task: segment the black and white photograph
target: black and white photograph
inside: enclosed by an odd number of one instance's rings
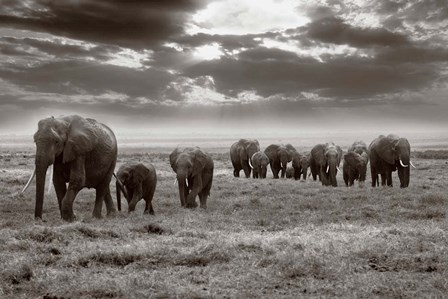
[[[72,299],[81,298],[448,298],[448,1],[444,0],[71,0],[0,0],[0,266],[0,298]]]

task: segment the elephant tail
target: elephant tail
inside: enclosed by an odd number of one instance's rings
[[[121,211],[121,193],[122,191],[126,198],[128,198],[126,190],[123,185],[121,181],[118,178],[114,172],[113,175],[115,177],[116,181],[116,189],[117,205],[118,211]]]

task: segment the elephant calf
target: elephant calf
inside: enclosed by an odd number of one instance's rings
[[[344,154],[343,174],[343,178],[346,186],[352,186],[355,180],[359,180],[360,188],[364,184],[366,177],[367,168],[368,160],[368,155],[366,152],[362,152],[362,154],[352,151]]]
[[[266,178],[267,168],[269,164],[269,158],[264,152],[260,151],[259,151],[252,155],[252,156],[250,160],[253,168],[253,178],[258,178],[262,179]]]
[[[191,208],[197,207],[196,198],[199,194],[200,202],[200,207],[206,209],[207,196],[209,196],[213,178],[214,163],[210,155],[198,147],[188,147],[184,148],[176,148],[170,155],[170,164],[177,177],[180,199],[182,207]]]
[[[294,177],[295,169],[292,167],[287,167],[286,172],[286,178],[292,178]]]
[[[307,172],[308,168],[310,165],[310,159],[309,155],[303,155],[299,153],[297,153],[293,155],[292,165],[294,172],[293,171],[293,176],[295,180],[299,180],[303,174],[303,180],[307,180]]]
[[[144,165],[141,163],[129,163],[121,166],[118,171],[116,177],[117,178],[116,185],[116,190],[118,210],[121,211],[121,192],[123,192],[128,203],[128,211],[130,212],[135,210],[135,206],[142,198],[145,200],[146,204],[144,212],[146,215],[148,213],[154,215],[154,212],[152,202],[157,182],[157,177],[155,169],[151,164]]]

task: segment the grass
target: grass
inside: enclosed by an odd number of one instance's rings
[[[167,152],[153,153],[124,153],[119,156],[119,164],[132,160],[153,163],[158,173],[158,183],[153,203],[156,215],[143,215],[144,201],[139,203],[135,213],[121,212],[114,216],[96,220],[91,217],[94,201],[94,190],[82,190],[73,206],[78,220],[73,223],[63,222],[60,218],[54,191],[44,201],[44,221],[34,221],[34,185],[23,195],[17,195],[32,172],[33,153],[8,154],[8,160],[0,159],[1,184],[0,189],[0,262],[2,269],[0,276],[0,298],[230,298],[362,297],[405,298],[444,297],[448,292],[448,196],[446,185],[448,178],[447,166],[434,156],[425,159],[416,151],[413,161],[417,168],[412,170],[410,187],[406,189],[394,188],[346,188],[338,174],[339,188],[325,187],[314,181],[272,180],[270,172],[266,180],[234,178],[227,153],[222,149],[212,153],[215,163],[215,178],[207,210],[188,210],[181,208]],[[394,183],[399,180],[394,173]],[[115,193],[113,181],[111,187]]]

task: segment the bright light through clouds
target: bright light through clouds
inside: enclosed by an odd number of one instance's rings
[[[293,28],[301,26],[309,22],[309,19],[305,16],[300,14],[300,11],[294,5],[295,1],[287,0],[280,1],[272,0],[230,0],[216,2],[209,4],[207,8],[197,13],[193,19],[195,24],[190,27],[186,32],[193,34],[201,32],[211,34],[232,34],[239,35],[253,33],[251,34],[282,30],[286,28]]]
[[[195,49],[193,53],[194,57],[201,60],[211,60],[218,59],[224,54],[221,50],[219,45],[215,43],[211,44],[202,46]]]

